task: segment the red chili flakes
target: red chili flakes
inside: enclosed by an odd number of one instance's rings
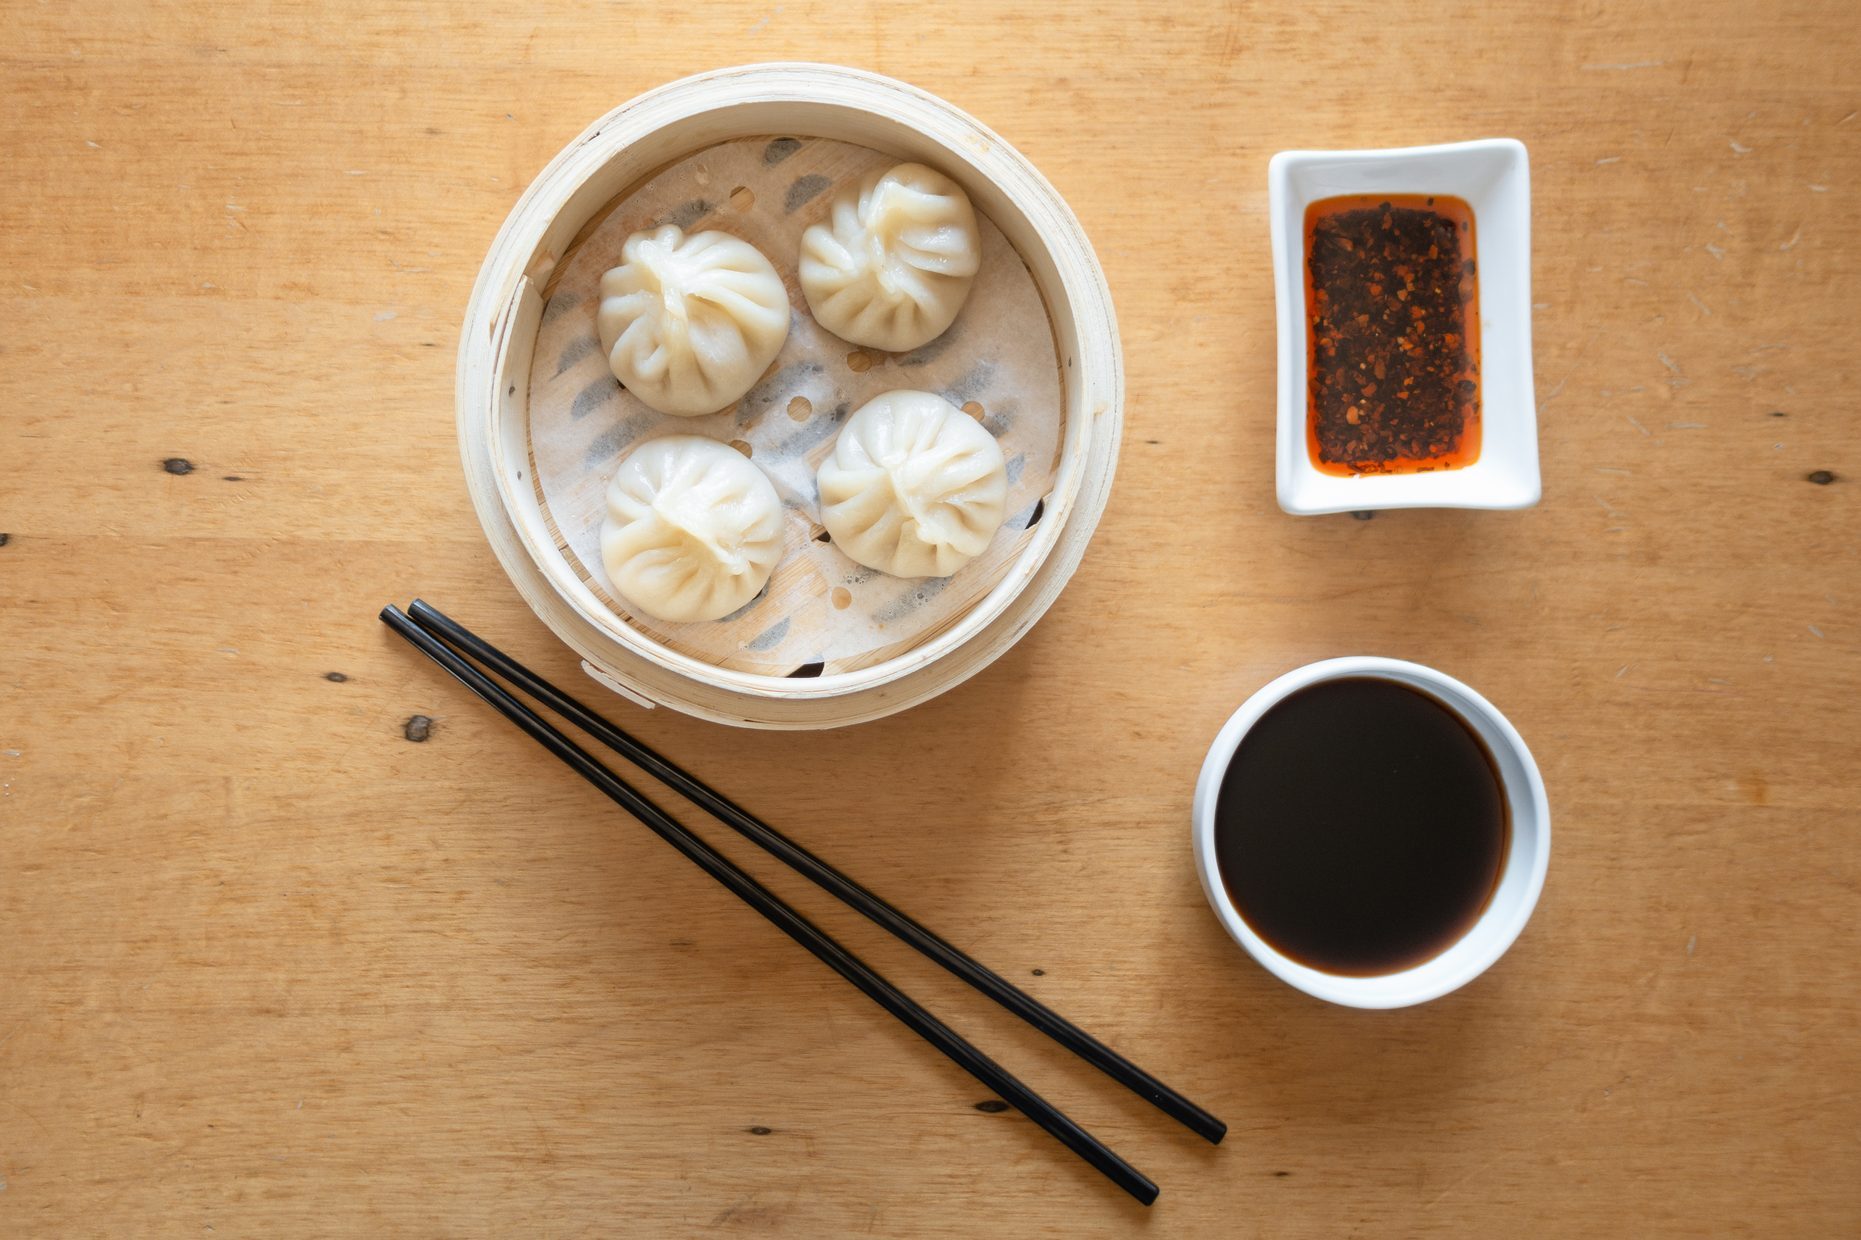
[[[1477,278],[1472,210],[1463,200],[1443,194],[1333,197],[1311,204],[1305,218],[1308,337],[1308,451],[1318,470],[1337,475],[1420,472],[1463,467],[1478,459],[1480,447]]]

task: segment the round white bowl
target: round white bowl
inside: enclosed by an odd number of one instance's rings
[[[1519,733],[1490,702],[1461,682],[1425,665],[1386,658],[1355,656],[1315,662],[1286,673],[1254,693],[1227,721],[1209,749],[1198,780],[1193,805],[1193,844],[1196,864],[1207,899],[1224,928],[1259,963],[1283,981],[1315,997],[1346,1006],[1375,1009],[1397,1008],[1422,1003],[1453,991],[1480,975],[1504,954],[1524,928],[1538,900],[1547,870],[1550,845],[1550,815],[1541,773]],[[1510,816],[1509,842],[1499,882],[1480,918],[1458,941],[1437,956],[1406,970],[1380,976],[1360,977],[1330,974],[1287,958],[1262,939],[1236,909],[1220,876],[1215,847],[1215,810],[1225,773],[1244,736],[1269,709],[1294,692],[1323,681],[1362,677],[1382,678],[1419,689],[1454,711],[1486,745],[1498,769]]]

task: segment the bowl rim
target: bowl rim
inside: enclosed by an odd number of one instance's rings
[[[1076,544],[1058,563],[1065,583],[1103,511],[1121,431],[1122,361],[1108,287],[1083,230],[1055,189],[1014,149],[961,110],[915,87],[878,75],[839,66],[781,62],[717,70],[656,87],[606,114],[554,158],[515,204],[482,264],[462,328],[457,388],[461,446],[482,524],[494,532],[488,505],[495,503],[533,567],[566,606],[623,651],[687,680],[750,698],[787,701],[831,699],[893,683],[937,662],[991,630],[1040,579],[1064,539]],[[865,667],[806,679],[736,671],[679,652],[634,628],[599,602],[562,555],[523,479],[519,446],[527,447],[527,417],[499,392],[527,389],[528,351],[542,302],[532,272],[576,196],[639,142],[682,122],[706,125],[707,118],[757,104],[791,105],[857,119],[934,147],[945,166],[977,198],[1001,200],[991,214],[1033,272],[1059,343],[1065,422],[1060,460],[1039,531],[996,585],[949,626],[912,649]],[[472,458],[471,424],[490,419],[491,496]],[[1056,586],[964,678],[1007,650],[1051,602]],[[695,139],[690,149],[789,126],[773,120]],[[600,670],[629,683],[637,679],[597,657]],[[497,548],[514,581],[522,570]],[[1003,203],[1015,216],[1005,224],[997,215]],[[634,685],[656,701],[660,693]]]
[[[1458,142],[1390,148],[1284,150],[1273,155],[1268,164],[1269,225],[1274,273],[1277,338],[1276,447],[1276,496],[1282,509],[1293,516],[1418,507],[1518,509],[1536,505],[1542,494],[1531,348],[1529,155],[1523,143],[1511,138],[1485,138]],[[1285,217],[1291,208],[1302,213],[1307,200],[1294,192],[1294,172],[1313,165],[1402,166],[1444,159],[1487,159],[1519,198],[1516,218],[1507,219],[1507,250],[1521,250],[1518,285],[1500,302],[1482,289],[1481,314],[1483,335],[1498,323],[1516,334],[1520,372],[1513,377],[1526,402],[1508,414],[1509,459],[1452,471],[1345,478],[1322,474],[1307,460],[1305,437],[1306,408],[1304,382],[1307,323],[1304,304],[1303,231],[1293,232]],[[1492,229],[1478,229],[1475,245],[1499,244]],[[1431,192],[1425,184],[1403,192]]]
[[[1224,929],[1256,962],[1284,982],[1312,996],[1343,1006],[1372,1009],[1400,1008],[1433,1000],[1466,985],[1491,967],[1510,949],[1531,917],[1546,879],[1551,842],[1551,818],[1543,778],[1524,740],[1503,713],[1465,683],[1425,664],[1377,656],[1342,656],[1307,664],[1280,675],[1250,695],[1223,725],[1209,747],[1196,782],[1192,811],[1192,851],[1205,896]],[[1493,751],[1513,817],[1500,886],[1475,924],[1446,950],[1406,970],[1366,978],[1331,974],[1299,963],[1277,951],[1249,926],[1233,903],[1221,878],[1215,848],[1215,807],[1228,766],[1247,732],[1268,710],[1295,691],[1327,680],[1366,676],[1392,680],[1425,691],[1459,715]]]

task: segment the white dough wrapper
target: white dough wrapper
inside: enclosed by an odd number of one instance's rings
[[[632,605],[658,619],[680,622],[718,620],[750,602],[767,582],[782,553],[783,519],[781,500],[764,472],[732,447],[698,435],[673,435],[647,441],[624,458],[607,489],[607,513],[600,536],[603,565],[612,584]]]
[[[767,257],[744,239],[713,229],[689,235],[670,224],[632,234],[622,245],[622,261],[601,278],[596,330],[614,376],[643,402],[659,412],[688,417],[713,413],[738,400],[757,382],[782,349],[790,328],[791,308],[783,281]]]
[[[994,437],[971,417],[939,396],[920,391],[896,390],[875,397],[851,416],[818,474],[822,522],[839,549],[856,562],[898,577],[947,577],[984,551],[1004,521],[1007,484],[1004,456]]]
[[[882,171],[876,169],[842,188],[833,200],[828,219],[804,231],[799,266],[800,283],[814,318],[826,329],[855,344],[892,352],[918,349],[947,330],[965,303],[980,262],[981,246],[975,213],[965,193],[953,180],[922,164],[907,163]]]

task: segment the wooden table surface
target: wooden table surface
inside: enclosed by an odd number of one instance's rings
[[[1861,1225],[1857,1016],[1861,793],[1861,455],[1857,455],[1861,50],[1846,3],[1135,6],[1097,1],[1008,14],[992,4],[338,6],[8,5],[0,84],[7,183],[0,210],[0,1235],[857,1235],[1853,1235]],[[522,605],[479,534],[456,457],[451,395],[457,325],[481,256],[522,187],[589,120],[641,90],[704,68],[778,57],[835,60],[910,79],[974,113],[1026,153],[1068,198],[1094,240],[1119,305],[1129,383],[1126,437],[1112,504],[1077,578],[1039,628],[987,673],[907,715],[838,733],[773,736],[612,705],[637,730],[1225,1117],[1229,1140],[1209,1148],[760,857],[752,867],[1162,1183],[1148,1214],[964,1075],[444,680],[376,623],[378,607],[422,593],[565,681],[576,664]],[[1368,1014],[1311,1001],[1270,978],[1228,940],[1202,901],[1187,844],[1191,785],[1209,738],[1246,694],[1293,665],[1346,652],[1412,657],[1470,681],[1512,716],[1543,764],[1557,833],[1547,889],[1523,939],[1489,975],[1423,1009]],[[1546,498],[1534,511],[1292,519],[1272,499],[1274,352],[1264,169],[1278,148],[1395,145],[1492,135],[1522,138],[1534,164],[1536,358]]]

